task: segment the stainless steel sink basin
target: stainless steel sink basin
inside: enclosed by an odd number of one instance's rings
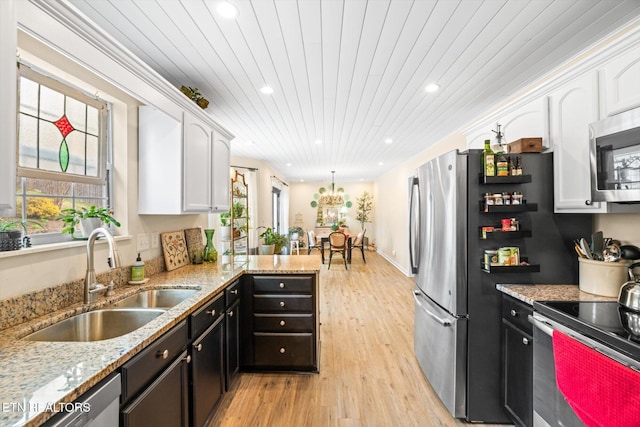
[[[31,341],[47,341],[51,342],[60,341],[99,341],[117,337],[133,331],[141,327],[167,311],[162,309],[102,309],[80,314],[64,320],[27,336],[23,339]]]
[[[109,306],[111,307],[122,308],[132,307],[139,308],[171,308],[200,291],[197,289],[155,289],[141,292],[130,296]]]

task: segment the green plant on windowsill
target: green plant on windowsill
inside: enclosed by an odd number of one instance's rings
[[[117,227],[120,227],[121,223],[113,217],[113,209],[103,207],[99,208],[93,205],[88,208],[82,207],[77,209],[71,208],[61,210],[62,214],[57,218],[63,221],[63,226],[62,233],[74,234],[76,225],[80,223],[81,220],[92,218],[98,218],[105,225],[113,224]]]
[[[40,222],[29,219],[24,220],[20,219],[13,220],[4,220],[0,219],[0,251],[16,250],[22,247],[31,247],[31,241],[28,235],[27,224],[30,223],[35,224],[34,228],[47,229]]]

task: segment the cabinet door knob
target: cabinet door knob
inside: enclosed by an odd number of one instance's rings
[[[285,326],[286,324],[287,323],[283,320],[282,320],[279,322],[280,326]]]
[[[196,349],[199,353],[202,349],[202,344],[200,343],[198,344],[193,346],[195,350]]]
[[[285,287],[285,284],[282,282],[280,282],[279,286],[281,289]]]
[[[590,200],[586,200],[585,203],[586,206],[590,206],[592,205],[592,201]]]
[[[280,351],[281,354],[284,354],[286,351],[287,350],[283,347],[281,347],[279,351]]]
[[[191,361],[191,357],[192,356],[188,355],[186,357],[181,360],[185,361],[188,365]]]
[[[284,301],[280,301],[279,305],[281,306],[279,307],[285,307],[285,303]]]
[[[522,343],[525,345],[529,345],[529,340],[527,338],[523,337],[522,339]]]
[[[235,290],[231,290],[230,293],[236,295],[238,294],[238,289],[233,289]]]
[[[516,317],[517,315],[517,314],[516,310],[512,309],[510,312],[511,316]]]
[[[168,349],[163,350],[165,351],[158,351],[157,356],[157,357],[161,357],[163,359],[167,359],[169,355],[169,353]]]
[[[214,309],[215,310],[207,311],[206,310],[206,314],[208,314],[212,316],[215,316],[216,314],[216,310]]]
[[[228,315],[230,316],[228,317],[232,317],[234,316],[234,312],[235,311],[231,310]]]

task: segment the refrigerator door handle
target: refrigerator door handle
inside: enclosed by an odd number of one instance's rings
[[[447,327],[451,326],[452,324],[449,320],[443,319],[439,317],[434,313],[429,310],[419,299],[421,292],[417,290],[414,290],[414,297],[416,304],[418,304],[423,310],[426,314],[441,325]]]
[[[419,221],[420,209],[419,190],[419,181],[417,177],[413,177],[411,181],[409,199],[409,246],[411,272],[414,274],[418,273],[419,248],[417,239],[419,235],[420,226]],[[417,203],[414,203],[416,197],[418,198]],[[415,209],[418,209],[416,216],[415,214]]]

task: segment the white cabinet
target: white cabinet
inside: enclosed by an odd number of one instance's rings
[[[598,86],[597,75],[594,71],[573,80],[568,84],[555,91],[549,95],[549,134],[554,153],[554,212],[559,213],[598,213],[607,211],[606,203],[591,202],[591,187],[588,124],[598,120]]]
[[[220,212],[229,210],[229,185],[230,149],[228,139],[213,129],[208,124],[185,111],[182,122],[150,106],[140,106],[139,114],[139,214],[179,214]]]
[[[611,116],[630,109],[640,106],[640,45],[618,56],[600,69],[600,80],[602,104],[601,111],[601,117]]]
[[[0,215],[5,216],[14,216],[16,204],[15,190],[16,186],[16,151],[15,147],[16,141],[16,53],[17,39],[16,0],[2,0],[0,5],[0,91],[2,98],[0,105],[0,157]]]

